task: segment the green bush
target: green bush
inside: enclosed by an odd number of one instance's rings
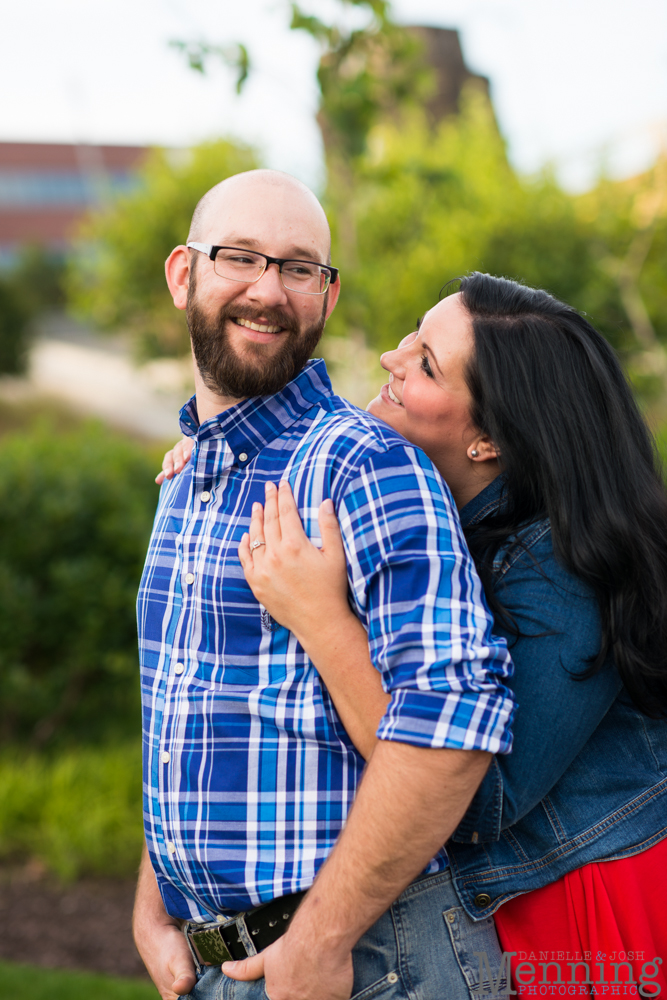
[[[3,278],[0,282],[0,375],[13,375],[22,374],[26,369],[28,341],[28,332],[31,315],[30,310],[12,281],[8,278]]]
[[[138,667],[134,604],[158,492],[153,481],[155,458],[139,445],[92,424],[56,435],[45,423],[23,433],[7,435],[0,442],[0,538],[0,675],[4,684],[0,704],[0,742],[29,739],[40,746],[56,737],[66,741],[105,738],[120,732],[135,734],[139,725]]]
[[[140,980],[126,979],[76,971],[47,969],[5,962],[0,962],[0,1000],[92,1000],[157,1000],[157,992],[151,983]]]
[[[47,311],[63,308],[65,300],[63,282],[65,270],[65,254],[35,243],[23,245],[20,251],[15,265],[8,277],[33,316]]]
[[[142,845],[141,764],[139,742],[135,741],[118,747],[73,749],[54,756],[21,753],[16,750],[5,750],[0,756],[0,861],[15,861],[36,858],[64,881],[84,875],[133,876],[138,867]]]

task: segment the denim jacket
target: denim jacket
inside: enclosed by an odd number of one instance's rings
[[[494,565],[495,592],[523,634],[517,639],[497,622],[495,632],[506,636],[515,665],[515,677],[509,681],[519,706],[513,725],[514,741],[512,754],[495,758],[471,805],[447,847],[454,883],[463,907],[474,920],[488,917],[510,898],[545,885],[590,862],[628,857],[652,846],[667,835],[667,721],[649,719],[634,707],[611,661],[589,679],[578,678],[600,646],[600,619],[594,595],[582,582],[567,572],[555,559],[548,519],[525,528],[522,546],[499,552]],[[478,523],[497,510],[502,502],[503,477],[499,477],[459,512],[464,527]]]

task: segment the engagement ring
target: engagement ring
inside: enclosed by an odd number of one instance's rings
[[[256,539],[256,540],[252,542],[251,547],[252,550],[257,549],[257,548],[266,544],[265,542],[258,539]]]

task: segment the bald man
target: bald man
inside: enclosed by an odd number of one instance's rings
[[[205,195],[195,211],[187,244],[174,249],[165,266],[175,307],[186,310],[195,362],[195,397],[181,410],[181,427],[195,441],[192,459],[182,474],[163,485],[138,600],[144,736],[145,850],[137,892],[134,939],[163,998],[295,1000],[348,1000],[349,996],[465,1000],[479,989],[472,953],[485,954],[492,967],[498,945],[490,921],[472,922],[453,893],[444,844],[458,824],[494,753],[508,750],[512,699],[502,682],[510,667],[506,647],[491,635],[491,625],[449,495],[429,460],[390,427],[333,394],[323,361],[308,361],[340,294],[338,271],[331,265],[328,220],[313,193],[285,173],[254,171],[227,179]],[[364,762],[345,733],[329,696],[302,647],[254,598],[241,568],[237,551],[256,504],[275,499],[277,481],[289,481],[307,534],[319,542],[318,507],[327,500],[342,523],[352,607],[362,621],[391,699],[377,734],[381,738],[359,787]],[[459,963],[438,963],[438,956],[453,945]]]

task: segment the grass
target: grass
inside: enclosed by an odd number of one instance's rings
[[[67,970],[55,970],[4,962],[0,962],[0,1000],[93,1000],[156,1000],[158,993],[152,984],[142,980],[117,978],[104,975]]]
[[[62,880],[71,880],[83,875],[123,876],[132,877],[137,870],[142,844],[141,778],[140,748],[137,741],[124,746],[67,750],[53,756],[5,751],[0,757],[0,860],[9,861],[36,858]]]

